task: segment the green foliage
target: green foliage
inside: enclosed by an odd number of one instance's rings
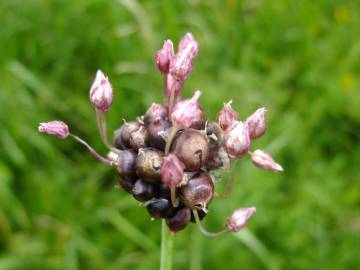
[[[128,195],[113,188],[117,178],[116,173],[98,162],[81,146],[70,140],[63,141],[37,133],[37,122],[58,119],[66,121],[74,132],[84,137],[102,153],[106,153],[97,132],[94,112],[88,101],[88,90],[98,67],[108,74],[116,90],[116,101],[109,115],[109,126],[115,130],[124,119],[132,119],[144,112],[151,102],[162,102],[162,81],[153,64],[153,54],[167,37],[177,41],[187,31],[192,31],[202,46],[193,71],[185,86],[185,97],[197,89],[203,90],[202,103],[209,117],[214,118],[222,103],[231,99],[243,118],[260,106],[268,107],[269,129],[265,137],[253,143],[253,147],[266,148],[285,169],[283,174],[274,174],[256,169],[246,158],[237,165],[236,185],[229,200],[212,202],[206,226],[215,230],[220,227],[232,209],[239,206],[257,206],[257,211],[246,230],[236,235],[229,234],[216,240],[203,238],[192,225],[175,237],[175,269],[360,269],[360,173],[360,115],[360,31],[360,6],[357,0],[342,1],[232,0],[143,1],[127,0],[102,1],[46,0],[2,0],[0,4],[0,237],[0,269],[157,269],[159,264],[160,222],[151,222],[145,210]]]

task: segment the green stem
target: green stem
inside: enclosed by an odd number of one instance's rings
[[[173,247],[173,238],[168,228],[167,228],[165,220],[162,221],[161,238],[161,249],[160,266],[160,270],[171,270],[172,268]]]

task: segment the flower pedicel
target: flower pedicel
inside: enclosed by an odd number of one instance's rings
[[[106,122],[105,115],[110,109],[114,99],[113,89],[108,78],[99,70],[89,93],[90,100],[96,111],[98,127],[102,140],[109,150],[107,157],[103,157],[82,139],[71,133],[67,125],[61,121],[52,121],[39,124],[39,131],[64,139],[70,137],[84,145],[100,161],[113,167],[119,174],[118,186],[133,196],[137,200],[143,202],[152,219],[165,219],[168,227],[174,233],[183,229],[191,222],[196,222],[201,232],[208,236],[217,236],[227,232],[237,232],[245,226],[255,211],[255,207],[237,209],[229,216],[223,229],[216,233],[208,232],[202,225],[201,220],[207,215],[209,204],[215,197],[216,191],[215,171],[228,169],[234,161],[248,155],[257,167],[274,171],[282,171],[282,167],[274,161],[269,154],[261,150],[249,151],[251,141],[258,138],[266,132],[265,108],[260,108],[244,121],[239,120],[239,114],[232,109],[230,100],[218,114],[218,121],[209,121],[205,116],[199,102],[201,91],[197,90],[192,98],[180,99],[184,83],[190,74],[200,46],[191,34],[187,33],[180,41],[177,54],[174,50],[172,40],[166,40],[163,46],[155,55],[156,66],[164,78],[164,86],[165,100],[164,104],[153,103],[144,115],[133,121],[125,122],[114,133],[113,144],[109,141],[106,130]]]

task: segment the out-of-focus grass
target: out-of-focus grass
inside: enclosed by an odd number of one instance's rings
[[[186,84],[184,96],[189,96],[196,88],[204,91],[201,101],[210,118],[214,118],[222,103],[230,99],[243,118],[260,106],[268,107],[269,129],[265,137],[253,143],[253,147],[266,148],[286,168],[283,174],[274,174],[256,169],[246,158],[237,165],[236,186],[229,200],[212,202],[206,226],[213,229],[220,228],[229,212],[237,206],[257,206],[257,212],[246,231],[214,240],[200,236],[193,225],[177,235],[175,245],[175,269],[360,269],[360,184],[359,179],[360,143],[360,32],[359,1],[260,1],[214,1],[136,1],[132,0],[106,1],[34,0],[30,1],[6,0],[0,2],[0,208],[0,269],[158,269],[160,222],[150,222],[145,210],[126,194],[113,188],[117,174],[92,158],[81,145],[37,134],[37,122],[63,118],[75,133],[87,138],[90,143],[105,154],[106,149],[100,143],[92,108],[88,104],[88,89],[98,67],[108,74],[116,90],[116,101],[109,115],[109,125],[113,130],[120,125],[122,118],[131,119],[144,112],[151,102],[162,102],[161,78],[153,66],[153,54],[166,37],[177,41],[187,31],[192,31],[202,46],[192,74]]]

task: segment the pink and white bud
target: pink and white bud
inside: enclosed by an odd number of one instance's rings
[[[47,133],[47,134],[56,136],[60,138],[64,139],[68,137],[70,133],[67,124],[62,121],[58,121],[54,120],[56,121],[52,121],[45,123],[40,123],[39,128],[38,126],[38,131],[42,133]]]
[[[199,103],[199,99],[201,95],[201,91],[197,90],[194,94],[192,98],[179,101],[174,107],[171,114],[171,120],[173,124],[181,128],[192,128],[199,129],[205,125],[205,117],[203,113],[202,109]]]
[[[263,135],[266,131],[267,127],[266,125],[265,114],[267,110],[263,107],[258,109],[251,115],[246,119],[246,124],[247,124],[249,128],[250,138],[252,139],[256,139]]]
[[[194,60],[198,53],[199,46],[197,42],[190,33],[187,33],[180,42],[179,46],[179,50],[178,52],[171,62],[169,70],[170,74],[174,76],[178,80],[182,81],[186,80],[192,69],[192,64]]]
[[[226,130],[224,134],[224,148],[231,158],[239,158],[247,154],[249,149],[250,143],[250,139],[248,126],[244,123],[240,121],[241,122],[236,122],[234,126],[233,127]]]
[[[195,39],[191,33],[186,33],[182,39],[180,40],[178,49],[180,53],[182,51],[189,47],[190,49],[189,56],[192,60],[197,56],[199,48],[199,44],[198,43]]]
[[[255,150],[251,155],[252,162],[258,167],[261,168],[268,170],[275,171],[283,171],[283,169],[281,165],[275,162],[271,156],[267,153],[265,151],[261,150],[257,149],[259,150]]]
[[[170,63],[174,57],[174,53],[173,44],[171,40],[166,40],[164,43],[162,48],[155,54],[155,58],[156,64],[158,68],[161,73],[166,74],[169,72],[169,67]]]
[[[161,170],[161,179],[164,184],[169,187],[174,187],[180,184],[182,180],[183,179],[185,166],[183,162],[179,160],[177,156],[173,154],[170,154],[164,158]]]
[[[89,95],[91,103],[92,103],[95,108],[103,112],[108,111],[112,104],[114,99],[114,93],[111,85],[107,77],[99,70],[98,70],[96,74],[96,77],[91,87]]]
[[[239,208],[233,211],[231,215],[228,217],[226,225],[226,229],[231,232],[237,232],[244,228],[248,221],[256,210],[255,206],[250,208]]]
[[[227,102],[229,103],[224,103],[224,107],[223,108],[218,114],[218,121],[220,126],[223,130],[227,130],[228,128],[232,128],[236,123],[238,120],[238,113],[233,110],[231,106],[232,101]]]

